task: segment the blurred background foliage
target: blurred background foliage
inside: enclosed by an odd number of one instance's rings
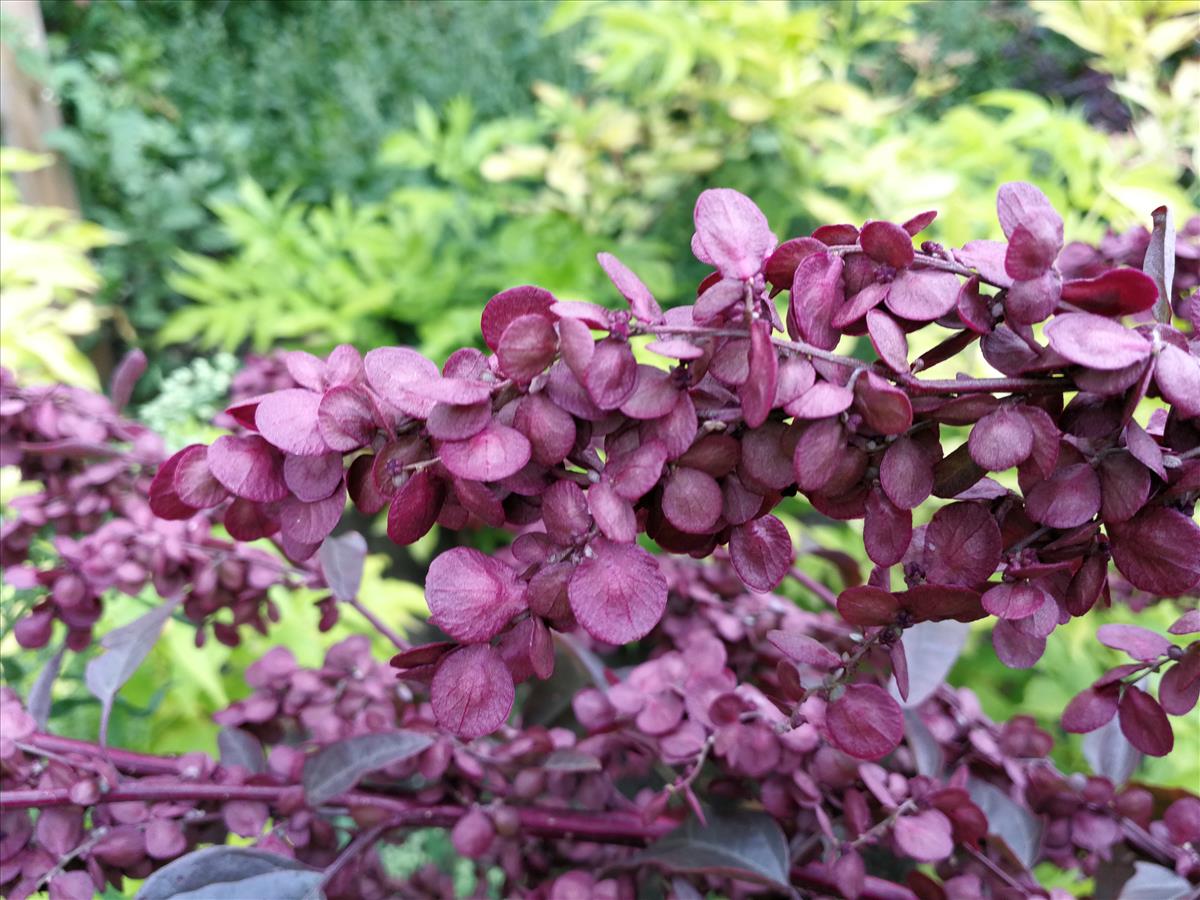
[[[1,11],[4,41],[62,111],[66,123],[45,140],[71,164],[83,218],[21,202],[8,174],[46,161],[6,149],[0,160],[2,363],[28,377],[97,387],[122,349],[136,343],[151,356],[133,411],[175,447],[212,437],[210,417],[223,404],[239,355],[285,347],[414,343],[435,359],[477,338],[479,309],[490,294],[518,283],[538,283],[563,297],[615,303],[618,298],[594,260],[600,249],[618,253],[666,304],[685,299],[704,270],[687,251],[694,197],[709,185],[736,187],[760,203],[782,239],[823,224],[940,210],[931,236],[950,243],[995,233],[994,190],[1003,180],[1035,180],[1065,215],[1069,235],[1087,239],[1147,221],[1149,209],[1170,202],[1180,222],[1199,207],[1200,14],[1194,0],[797,0],[793,2],[448,0],[434,2],[41,0],[48,52],[30,46],[23,26]],[[359,626],[349,622],[315,639],[311,597],[291,597],[271,638],[232,651],[212,642],[200,651],[177,622],[117,703],[113,741],[137,749],[214,749],[210,712],[245,689],[236,676],[269,645],[282,641],[317,662],[323,648]],[[1060,630],[1036,672],[1014,673],[996,661],[985,629],[975,633],[952,679],[976,687],[987,712],[1001,719],[1028,711],[1056,736],[1058,762],[1080,768],[1079,742],[1061,734],[1053,713],[1106,665],[1088,622]],[[374,556],[365,586],[394,619],[424,612],[419,586],[390,577],[386,557]],[[78,679],[84,659],[63,677],[55,712],[60,733],[93,736],[96,712]],[[794,531],[862,556],[854,526],[819,524],[798,501],[791,514]],[[1150,773],[1162,783],[1195,784],[1196,763],[1176,754]],[[5,653],[3,679],[28,685],[44,659]],[[837,586],[836,568],[806,556],[804,569]],[[114,627],[141,611],[135,604],[111,604]],[[6,585],[0,606],[23,602]],[[794,583],[787,590],[800,602],[813,596]]]

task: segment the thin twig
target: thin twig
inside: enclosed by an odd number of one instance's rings
[[[411,648],[411,644],[405,640],[396,632],[386,625],[356,597],[346,602],[361,615],[381,634],[385,637],[399,650],[405,651]]]

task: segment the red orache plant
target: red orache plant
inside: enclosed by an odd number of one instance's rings
[[[1024,717],[997,727],[983,718],[971,693],[941,686],[969,622],[993,615],[995,652],[1010,667],[1034,666],[1056,627],[1110,599],[1110,557],[1128,586],[1159,598],[1192,598],[1200,579],[1200,359],[1192,336],[1171,326],[1195,307],[1173,290],[1174,237],[1162,216],[1145,253],[1145,269],[1062,269],[1063,221],[1033,185],[1003,186],[997,207],[1006,242],[976,241],[954,250],[912,240],[934,217],[827,226],[779,245],[755,204],[733,190],[707,190],[697,201],[692,252],[712,269],[691,305],[663,309],[635,274],[609,253],[599,260],[630,309],[618,311],[521,286],[492,297],[482,312],[483,351],[464,347],[438,366],[407,347],[286,354],[291,386],[240,399],[228,410],[236,433],[179,451],[156,470],[149,505],[163,520],[221,522],[238,542],[270,537],[298,566],[315,559],[335,599],[354,604],[363,545],[354,535],[333,537],[349,498],[367,516],[386,511],[391,540],[411,545],[437,524],[456,531],[476,522],[513,531],[512,545],[493,555],[458,546],[435,557],[424,585],[437,640],[412,647],[371,616],[397,645],[397,682],[360,641],[339,644],[319,671],[300,671],[285,650],[273,651],[246,674],[255,694],[224,712],[223,762],[116,756],[37,732],[14,697],[5,702],[18,737],[6,749],[4,800],[17,850],[0,857],[15,895],[71,877],[63,892],[148,872],[192,846],[242,833],[271,855],[219,849],[181,857],[146,882],[146,898],[202,887],[217,861],[248,890],[336,896],[439,895],[444,883],[389,881],[377,845],[418,823],[450,827],[459,853],[502,870],[507,892],[540,897],[632,896],[669,887],[677,896],[793,889],[851,897],[1045,896],[1031,870],[1041,860],[1172,897],[1200,880],[1200,799],[1125,784],[1137,755],[1172,751],[1171,716],[1189,715],[1200,693],[1200,642],[1181,645],[1145,629],[1108,625],[1097,637],[1132,657],[1070,703],[1063,726],[1101,741],[1093,778],[1060,775],[1045,759],[1053,738]],[[796,493],[832,520],[862,520],[868,575],[847,564],[845,589],[835,597],[795,568],[791,536],[771,510]],[[998,377],[921,377],[977,343]],[[826,613],[806,613],[771,593],[791,573],[829,602]],[[85,812],[105,823],[117,808],[136,809],[93,842],[79,841]],[[845,336],[867,335],[876,360],[837,352]],[[937,327],[941,340],[912,360],[908,336]],[[670,368],[639,363],[631,342],[641,338]],[[1194,608],[1171,628],[1178,636],[1200,632]],[[42,867],[48,856],[75,847],[74,865]],[[912,514],[933,498],[942,502],[925,525]],[[119,831],[127,855],[101,853]],[[345,810],[355,824],[340,836],[335,813]],[[719,557],[702,567],[669,556]],[[1162,672],[1155,700],[1145,677]],[[24,811],[39,807],[36,836]]]

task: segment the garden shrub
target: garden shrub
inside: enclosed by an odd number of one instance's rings
[[[117,414],[140,361],[117,373],[114,403],[86,392],[25,389],[5,375],[0,411],[12,462],[43,489],[15,500],[1,543],[9,575],[33,600],[12,627],[21,646],[85,650],[109,587],[135,594],[151,583],[163,602],[104,639],[84,678],[101,703],[100,745],[45,732],[61,650],[24,700],[5,687],[1,702],[5,893],[81,896],[134,877],[144,899],[218,890],[257,896],[445,896],[470,880],[431,865],[397,881],[385,848],[414,829],[445,828],[480,890],[552,898],[805,892],[846,897],[1060,896],[1083,877],[1124,896],[1189,897],[1200,880],[1200,796],[1133,779],[1140,760],[1194,749],[1186,724],[1200,694],[1200,528],[1193,518],[1200,471],[1200,373],[1193,294],[1175,292],[1173,269],[1194,270],[1194,249],[1158,210],[1139,268],[1106,263],[1115,248],[1064,246],[1063,219],[1034,185],[1007,183],[997,199],[1003,241],[913,244],[935,216],[826,225],[780,243],[755,203],[728,188],[700,194],[690,249],[708,271],[692,304],[668,309],[612,254],[598,261],[628,309],[562,299],[533,285],[503,290],[484,305],[479,329],[489,353],[461,347],[441,367],[406,346],[286,354],[282,369],[258,363],[225,414],[230,433],[163,458],[158,438]],[[178,757],[102,746],[115,697],[173,615],[194,623],[196,638],[234,646],[280,617],[269,592],[276,583],[326,587],[312,626],[332,629],[348,606],[397,652],[386,665],[363,634],[340,640],[316,666],[279,645],[246,670],[249,694],[218,712],[220,761],[195,751]],[[1033,668],[1064,627],[1107,607],[1155,614],[1102,625],[1094,637],[1122,659],[1065,704],[1061,728],[1082,734],[1091,776],[1061,771],[1048,758],[1056,737],[1027,714],[992,722],[970,689],[943,683],[973,622],[989,620],[995,656],[1013,669]],[[427,573],[428,635],[398,634],[393,610],[367,606],[359,593],[367,541],[353,529],[336,533],[349,497],[361,515],[385,515],[392,542],[410,545],[432,529],[506,528],[512,543],[487,553],[463,544],[439,552]],[[801,502],[830,521],[860,521],[869,572],[806,528],[800,562],[780,507]],[[931,377],[976,342],[996,374]],[[29,549],[46,526],[57,532],[57,561],[30,564]],[[809,575],[808,555],[831,561],[840,574],[834,590]],[[908,338],[940,336],[914,360]],[[775,592],[784,583],[804,588],[799,605]],[[864,334],[872,352],[839,353]],[[269,538],[287,560],[247,543]]]

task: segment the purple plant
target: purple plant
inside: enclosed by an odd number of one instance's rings
[[[1134,873],[1128,889],[1173,896],[1200,881],[1200,799],[1125,784],[1139,753],[1166,755],[1175,742],[1169,716],[1190,715],[1200,693],[1200,648],[1134,626],[1105,626],[1097,638],[1131,657],[1070,703],[1062,724],[1093,741],[1095,777],[1061,775],[1046,758],[1054,739],[1027,718],[988,723],[970,691],[942,685],[969,623],[992,615],[995,652],[1010,667],[1034,666],[1056,627],[1126,592],[1189,603],[1171,634],[1200,633],[1193,597],[1200,580],[1200,529],[1192,518],[1200,483],[1200,361],[1194,338],[1169,324],[1189,314],[1192,296],[1175,292],[1172,270],[1180,249],[1164,216],[1149,239],[1143,268],[1078,268],[1079,250],[1064,252],[1063,221],[1033,185],[1003,186],[997,207],[1006,242],[975,241],[954,250],[912,241],[934,218],[828,226],[779,244],[755,204],[733,190],[707,190],[697,201],[692,252],[712,268],[693,305],[663,309],[635,274],[607,253],[599,261],[630,308],[618,311],[520,286],[492,297],[481,314],[484,345],[454,352],[441,368],[409,348],[335,349],[327,359],[291,352],[227,409],[236,432],[174,454],[152,478],[117,487],[104,510],[132,520],[120,498],[146,489],[160,529],[225,527],[237,542],[271,537],[309,580],[325,579],[336,602],[355,603],[364,545],[352,535],[333,538],[348,497],[367,516],[387,511],[387,534],[399,545],[415,543],[436,523],[455,531],[477,523],[512,531],[512,545],[492,555],[457,546],[433,559],[424,587],[438,639],[413,647],[370,616],[397,646],[398,682],[358,638],[334,647],[321,670],[299,670],[285,649],[273,650],[246,673],[254,694],[223,712],[222,762],[114,755],[37,732],[15,698],[5,699],[16,737],[5,748],[3,799],[15,849],[0,854],[0,881],[15,897],[146,875],[162,860],[232,832],[256,839],[261,855],[219,848],[181,857],[147,882],[142,897],[163,896],[167,881],[199,887],[217,861],[252,891],[323,890],[327,896],[438,896],[447,887],[433,871],[402,885],[390,882],[378,846],[417,823],[448,827],[458,853],[503,871],[507,892],[539,897],[636,896],[667,884],[679,896],[793,888],[848,897],[1045,896],[1031,870],[1044,860],[1110,881]],[[840,558],[845,587],[836,596],[793,567],[795,548],[774,507],[796,493],[831,520],[861,520],[870,573]],[[128,862],[99,858],[79,828],[85,811],[130,807]],[[921,377],[976,343],[999,377]],[[197,622],[230,605],[236,624],[261,625],[262,598],[237,594],[188,613]],[[7,381],[4,427],[53,433]],[[770,593],[791,573],[828,604],[812,614]],[[30,505],[74,510],[88,496],[46,472],[47,498]],[[183,836],[166,856],[150,853],[149,822]],[[77,787],[96,759],[107,761],[101,797]],[[643,335],[670,369],[638,363],[630,341]],[[836,352],[845,337],[867,336],[875,361]],[[43,448],[43,455],[78,478],[76,453]],[[30,571],[25,580],[56,589],[63,572]],[[921,332],[937,342],[913,360],[908,337]],[[14,559],[43,521],[13,531]],[[72,809],[64,826],[40,825],[50,809]],[[937,508],[924,525],[913,514],[933,497]],[[789,290],[785,315],[772,298]],[[702,566],[671,557],[717,558]]]

